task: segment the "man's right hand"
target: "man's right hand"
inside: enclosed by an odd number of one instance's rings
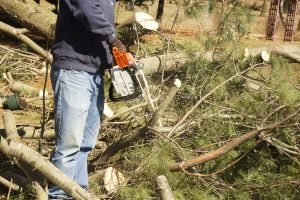
[[[115,47],[119,49],[119,51],[125,51],[126,53],[126,48],[120,40],[116,38],[112,43],[111,45],[113,49]]]

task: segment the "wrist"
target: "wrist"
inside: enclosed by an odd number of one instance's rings
[[[111,44],[118,39],[117,38],[117,37],[114,32],[113,34],[112,32],[111,36],[110,34],[106,40],[109,44]]]

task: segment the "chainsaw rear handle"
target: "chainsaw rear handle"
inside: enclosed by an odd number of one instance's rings
[[[114,47],[112,51],[113,53],[113,55],[118,66],[122,69],[124,69],[136,63],[136,61],[132,54],[129,52],[121,51],[116,47]]]

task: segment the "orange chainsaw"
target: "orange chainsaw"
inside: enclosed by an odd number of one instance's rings
[[[115,59],[116,65],[110,69],[111,79],[111,85],[109,89],[109,98],[113,101],[130,100],[136,98],[140,96],[144,90],[142,84],[140,80],[140,75],[142,72],[142,64],[136,61],[132,54],[128,52],[122,51],[115,47],[114,47],[112,52]],[[142,74],[143,84],[148,85],[144,76]]]

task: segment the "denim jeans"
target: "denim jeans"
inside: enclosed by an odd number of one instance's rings
[[[52,155],[51,162],[58,168],[80,185],[81,187],[86,188],[88,187],[88,174],[87,161],[88,153],[92,150],[96,143],[100,125],[100,118],[103,112],[104,105],[103,82],[102,75],[88,72],[53,68],[51,72],[51,79],[54,92],[55,110],[55,124],[56,140],[55,149]],[[49,187],[49,199],[64,199],[69,198],[67,194],[57,186],[53,185]]]

